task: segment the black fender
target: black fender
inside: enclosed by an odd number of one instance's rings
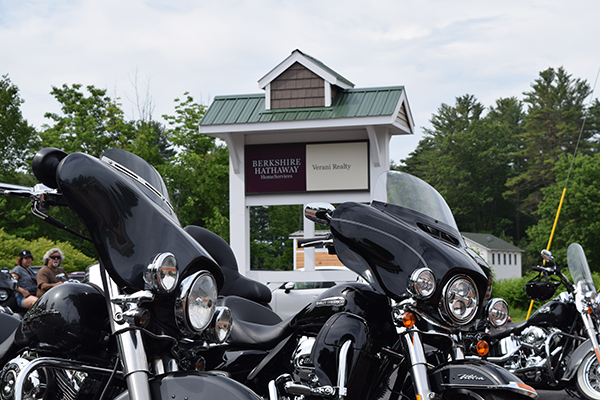
[[[461,389],[481,390],[490,391],[506,391],[525,395],[531,398],[537,398],[536,390],[525,384],[518,378],[504,369],[496,365],[486,361],[480,360],[458,360],[451,363],[441,365],[435,368],[429,373],[429,377],[432,391],[438,393],[450,390]]]
[[[590,352],[594,352],[594,348],[589,338],[587,340],[580,344],[573,352],[570,357],[568,364],[561,380],[564,381],[569,381],[574,378],[578,368],[584,357]]]
[[[159,376],[150,379],[151,394],[153,400],[192,399],[246,400],[262,400],[258,395],[248,388],[237,382],[224,376],[207,372],[189,372],[183,371]],[[123,392],[114,400],[129,400],[128,392]]]

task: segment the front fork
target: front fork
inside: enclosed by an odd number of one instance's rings
[[[431,391],[427,374],[427,363],[422,342],[419,332],[415,331],[407,331],[401,334],[402,342],[409,359],[410,370],[417,400],[429,400],[433,398],[435,393]]]
[[[589,338],[598,360],[600,363],[600,349],[597,337],[597,333],[595,327],[595,325],[590,314],[582,312],[581,314],[584,325]]]
[[[139,304],[143,301],[148,301],[152,296],[150,292],[139,295],[124,296],[120,294],[118,287],[102,267],[104,275],[104,285],[110,298],[109,310],[111,330],[116,337],[123,367],[123,376],[125,377],[129,394],[129,399],[134,400],[147,400],[151,399],[150,385],[149,382],[150,372],[148,368],[148,361],[141,333],[138,329],[133,329],[127,318],[127,312],[131,311],[133,305]]]

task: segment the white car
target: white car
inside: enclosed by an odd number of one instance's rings
[[[321,281],[317,282],[272,282],[267,284],[272,293],[272,299],[270,304],[272,308],[282,319],[286,319],[296,314],[307,305],[316,297],[328,289],[336,285],[336,282],[330,281]]]

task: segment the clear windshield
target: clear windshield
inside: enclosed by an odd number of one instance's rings
[[[376,184],[374,194],[374,200],[404,207],[419,212],[444,223],[458,230],[455,220],[449,207],[441,195],[430,185],[424,181],[409,174],[397,171],[389,171],[380,176]]]
[[[595,292],[596,291],[589,266],[583,249],[578,243],[573,243],[568,247],[567,254],[567,260],[570,273],[577,290],[583,293],[591,291]]]

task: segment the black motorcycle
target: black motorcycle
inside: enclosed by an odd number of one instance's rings
[[[555,390],[565,390],[585,399],[600,400],[600,355],[597,336],[600,311],[595,287],[584,251],[579,244],[573,243],[567,249],[567,260],[572,282],[563,274],[548,250],[541,251],[547,266],[533,267],[541,274],[526,284],[526,293],[532,300],[545,301],[552,299],[561,283],[567,290],[541,307],[526,320],[517,324],[510,323],[499,329],[490,329],[484,334],[476,334],[471,341],[486,340],[489,344],[489,352],[486,359],[506,369],[519,377],[526,383],[538,389]]]
[[[85,225],[99,256],[99,265],[89,269],[88,283],[64,283],[50,289],[27,312],[21,320],[0,312],[0,399],[137,399],[222,399],[259,400],[258,396],[246,387],[220,373],[203,372],[206,362],[200,353],[211,344],[223,342],[230,332],[231,315],[228,309],[216,307],[217,293],[223,283],[223,273],[209,254],[182,229],[171,205],[163,180],[154,168],[137,156],[122,150],[109,150],[99,159],[80,153],[67,154],[55,148],[46,148],[35,154],[32,171],[42,184],[32,188],[0,183],[0,193],[32,200],[32,212],[59,227],[70,230],[46,214],[50,206],[68,207],[78,215]]]
[[[401,172],[388,172],[378,183],[376,191],[383,194],[382,201],[373,201],[370,205],[348,202],[335,207],[322,203],[305,206],[305,217],[321,225],[330,225],[331,237],[324,241],[304,241],[304,247],[322,245],[335,252],[344,265],[361,276],[366,283],[355,282],[337,285],[316,298],[294,317],[283,321],[267,307],[260,304],[268,301],[269,295],[261,284],[239,276],[233,254],[224,241],[200,228],[188,229],[189,233],[214,255],[232,284],[221,292],[220,302],[231,309],[234,323],[227,343],[211,347],[206,358],[212,368],[226,371],[261,395],[270,399],[383,399],[400,400],[537,398],[535,390],[507,371],[491,363],[465,358],[461,339],[463,334],[483,313],[498,326],[508,319],[508,309],[504,301],[483,302],[491,291],[491,269],[477,254],[467,248],[457,228],[452,213],[440,194],[422,180]]]

